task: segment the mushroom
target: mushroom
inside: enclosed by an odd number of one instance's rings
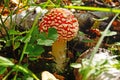
[[[53,74],[47,71],[43,71],[41,75],[42,79],[43,80],[58,80]]]
[[[44,16],[42,20],[39,24],[39,28],[40,32],[46,32],[46,33],[48,32],[48,28],[55,28],[57,31],[58,35],[58,39],[53,43],[52,48],[52,55],[54,56],[56,64],[56,69],[59,70],[64,70],[66,58],[66,51],[67,41],[70,41],[71,40],[76,36],[79,29],[78,27],[79,25],[77,20],[74,16],[72,12],[67,9],[61,8],[53,8],[49,13]]]

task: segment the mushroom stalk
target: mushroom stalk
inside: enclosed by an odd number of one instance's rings
[[[63,40],[59,40],[55,41],[52,47],[52,55],[54,56],[56,64],[56,69],[60,71],[64,70],[64,68],[66,65],[66,48],[67,44],[66,46],[67,41]]]

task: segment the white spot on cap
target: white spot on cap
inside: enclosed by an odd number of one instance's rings
[[[47,28],[45,25],[43,28],[44,31],[48,29]]]
[[[64,18],[60,19],[63,21],[66,21],[66,19]]]
[[[57,26],[59,26],[59,24],[57,23],[54,24]]]
[[[69,31],[68,33],[69,35],[73,33]]]
[[[51,19],[54,19],[54,17],[51,17]]]
[[[57,19],[62,19],[59,17],[57,17]]]
[[[48,23],[51,23],[51,21],[48,21]]]
[[[62,23],[62,21],[60,20],[57,22]]]

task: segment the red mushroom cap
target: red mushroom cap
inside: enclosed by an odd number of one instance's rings
[[[77,33],[79,28],[78,27],[79,25],[77,20],[74,16],[72,12],[66,9],[60,8],[55,8],[53,9],[52,9],[49,13],[45,15],[41,22],[39,24],[39,28],[40,32],[48,32],[48,28],[53,28],[57,29],[57,31],[59,35],[59,39],[63,39],[68,41],[75,37]]]

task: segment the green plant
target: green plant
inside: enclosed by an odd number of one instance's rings
[[[95,54],[98,50],[98,49],[100,46],[105,36],[110,36],[115,34],[111,32],[109,32],[109,29],[112,23],[116,18],[119,14],[116,14],[115,16],[111,21],[107,27],[102,34],[102,35],[99,40],[95,47],[94,48],[94,49],[91,54],[90,60],[85,60],[88,62],[85,62],[81,67],[81,64],[71,64],[71,66],[75,68],[79,68],[80,75],[81,73],[82,75],[82,80],[88,80],[90,76],[95,75],[97,73],[103,72],[102,71],[106,68],[102,66],[106,65],[103,63],[106,63],[106,61],[101,64],[101,62],[99,62],[95,65],[93,65],[92,61],[93,63],[93,58]]]
[[[25,64],[23,66],[22,60],[23,60],[25,55],[29,55],[28,60],[37,60],[40,55],[45,51],[43,47],[46,46],[51,46],[54,41],[56,40],[57,36],[57,32],[54,28],[50,28],[48,32],[48,34],[44,33],[40,33],[37,26],[38,19],[41,14],[40,12],[35,19],[31,29],[30,30],[22,31],[22,32],[16,29],[16,27],[19,27],[14,23],[12,23],[12,18],[13,14],[12,14],[13,12],[11,11],[11,14],[7,16],[8,17],[4,20],[2,19],[2,15],[0,15],[1,22],[0,27],[1,25],[1,28],[5,29],[5,33],[6,33],[8,34],[4,37],[0,39],[1,46],[1,50],[7,48],[11,48],[12,46],[12,54],[16,55],[16,54],[20,55],[20,57],[18,63],[16,64],[7,58],[2,57],[1,55],[0,59],[1,61],[0,70],[1,75],[4,74],[6,74],[6,76],[4,76],[3,80],[5,80],[14,72],[16,73],[13,79],[16,80],[16,79],[20,79],[19,77],[17,77],[19,73],[23,73],[24,75],[24,77],[23,78],[21,77],[21,79],[27,79],[28,78],[31,76],[33,78],[37,80],[39,80],[39,78],[28,69],[28,66],[24,66]],[[7,28],[8,26],[6,26],[5,22],[9,17],[10,19],[10,24],[13,24],[9,26],[12,27],[8,30]],[[9,2],[7,1],[5,3],[7,6],[4,7],[9,8],[8,5]],[[11,69],[8,73],[4,73],[7,71],[7,68],[11,68]],[[27,13],[25,17],[28,16],[29,12],[28,14]],[[26,18],[23,18],[23,22],[24,20]],[[7,54],[10,54],[8,51]],[[27,62],[26,64],[29,65]],[[13,60],[15,59],[13,58],[12,58]],[[4,8],[3,9],[4,11]],[[5,45],[2,45],[3,44]],[[21,48],[22,47],[24,48]],[[15,52],[16,51],[18,52]]]
[[[34,79],[39,80],[35,74],[33,73],[28,69],[23,67],[24,66],[17,65],[12,62],[8,59],[1,56],[0,57],[0,74],[3,74],[7,69],[7,67],[9,67],[13,69],[9,72],[7,74],[2,80],[6,80],[9,75],[13,72],[16,71],[16,70],[29,75],[33,77]],[[16,80],[16,79],[15,78],[15,80]]]
[[[21,42],[23,45],[23,43],[25,44],[23,50],[22,54],[20,53],[18,53],[22,55],[21,56],[19,60],[19,63],[17,65],[9,61],[10,63],[8,64],[2,61],[0,62],[2,62],[0,66],[2,66],[3,69],[4,67],[4,69],[8,67],[12,67],[9,65],[12,65],[13,70],[8,73],[9,76],[10,74],[11,72],[15,71],[19,71],[18,69],[18,68],[22,69],[20,68],[23,68],[22,70],[20,70],[20,72],[24,71],[23,69],[25,68],[22,67],[24,66],[20,66],[21,64],[22,59],[23,61],[24,55],[28,55],[29,56],[28,59],[31,60],[37,60],[38,56],[40,56],[44,51],[43,45],[44,46],[51,46],[54,41],[56,40],[57,34],[56,30],[54,28],[50,28],[48,32],[48,36],[46,33],[42,33],[40,34],[36,26],[35,29],[34,29],[32,34],[28,37],[27,33],[26,36],[22,37],[24,36],[17,36],[13,39],[15,39],[14,42],[14,46],[13,50],[15,50],[21,46]],[[15,34],[17,35],[19,34],[17,33],[22,34],[18,32],[18,33],[15,31],[11,31],[10,34],[14,33],[15,36]],[[31,76],[33,73],[30,73],[28,69],[27,70],[26,68],[25,73],[26,73],[28,74],[29,72]],[[36,77],[32,77],[34,78],[37,80],[40,80],[36,78],[35,78]],[[5,64],[4,63],[8,65],[6,66],[2,65]],[[5,80],[6,79],[8,76],[5,76]],[[8,44],[9,43],[5,44],[8,45]],[[5,72],[5,71],[6,70],[2,71]],[[15,79],[18,77],[14,78]],[[30,37],[31,35],[31,39]],[[14,66],[16,67],[13,67]]]
[[[91,79],[89,80],[94,80],[95,78],[96,77],[102,73],[103,71],[107,71],[108,67],[106,65],[108,64],[108,60],[99,61],[95,63],[91,63],[91,64],[88,68],[89,63],[89,59],[83,59],[82,61],[82,65],[77,63],[75,63],[71,64],[71,67],[78,68],[79,68],[78,72],[79,72],[81,76],[82,74],[82,80],[86,80]]]

